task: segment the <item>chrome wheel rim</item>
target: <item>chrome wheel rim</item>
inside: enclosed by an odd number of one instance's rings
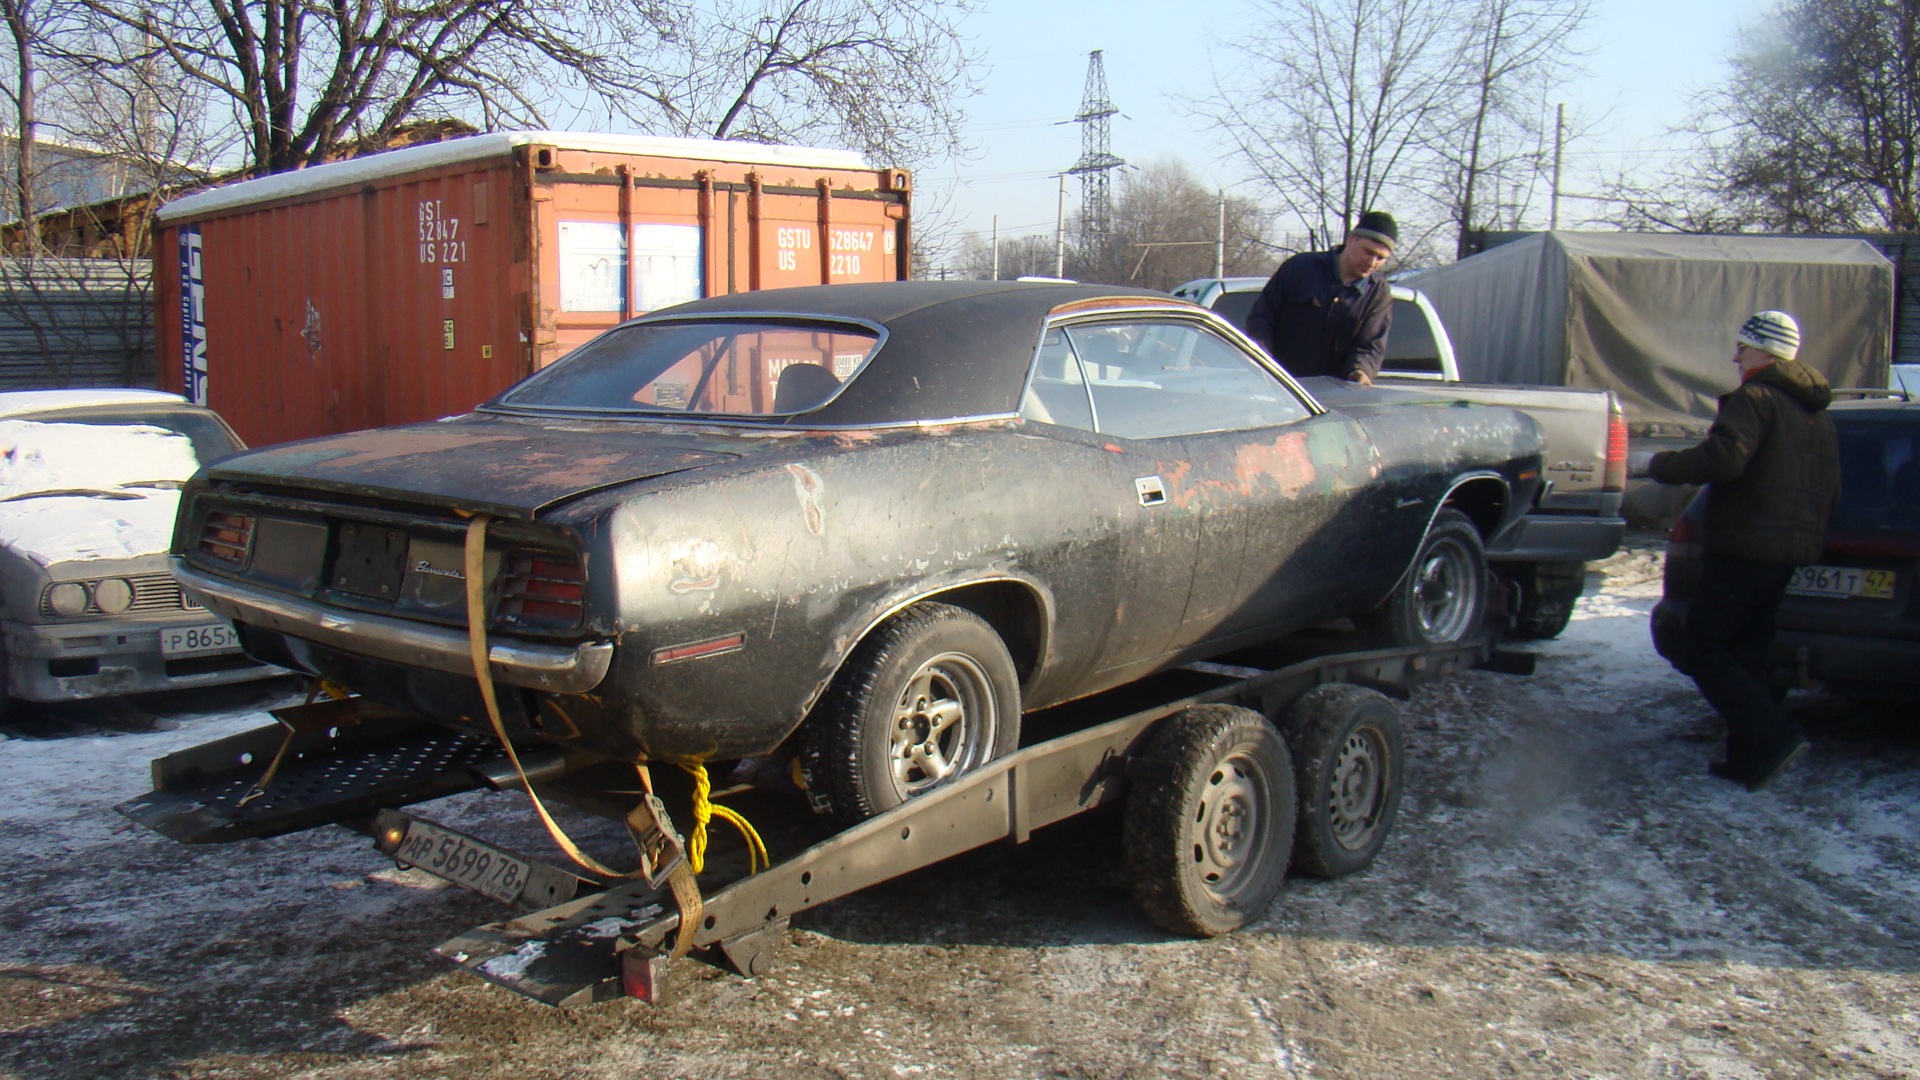
[[[1329,821],[1334,840],[1345,850],[1363,850],[1371,843],[1378,831],[1388,785],[1386,745],[1379,732],[1369,726],[1350,733],[1335,758],[1328,791]]]
[[[890,725],[889,767],[895,786],[903,798],[911,797],[982,763],[986,747],[992,746],[998,722],[992,684],[983,667],[971,657],[960,653],[946,653],[928,660],[916,670],[897,699]]]
[[[1465,546],[1448,537],[1439,541],[1428,552],[1418,568],[1414,586],[1414,605],[1421,635],[1427,641],[1437,643],[1454,641],[1464,637],[1468,631],[1477,602],[1479,583],[1473,580],[1474,564]]]
[[[1192,856],[1196,873],[1208,892],[1217,897],[1233,897],[1255,873],[1264,848],[1260,826],[1266,819],[1272,796],[1259,770],[1249,757],[1237,753],[1219,763],[1203,788],[1196,814]]]

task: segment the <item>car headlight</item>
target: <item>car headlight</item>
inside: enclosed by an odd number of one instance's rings
[[[109,614],[120,614],[129,609],[133,601],[133,590],[131,584],[123,579],[109,578],[96,583],[93,592],[94,602],[102,612]]]
[[[86,587],[82,583],[66,582],[53,585],[49,590],[48,597],[49,607],[57,614],[63,616],[76,616],[84,613],[88,605],[88,595]]]

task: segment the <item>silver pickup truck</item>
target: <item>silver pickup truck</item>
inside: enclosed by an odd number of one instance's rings
[[[1626,482],[1627,433],[1623,410],[1611,390],[1462,383],[1450,339],[1430,301],[1415,289],[1393,284],[1394,313],[1381,377],[1370,390],[1315,379],[1315,395],[1331,399],[1346,394],[1418,394],[1514,407],[1531,415],[1546,435],[1545,483],[1535,504],[1519,523],[1487,549],[1488,561],[1509,591],[1510,633],[1521,638],[1552,638],[1563,630],[1584,587],[1585,563],[1614,554],[1624,532],[1621,504]],[[1174,295],[1216,310],[1243,329],[1266,277],[1230,277],[1197,279],[1174,289]]]

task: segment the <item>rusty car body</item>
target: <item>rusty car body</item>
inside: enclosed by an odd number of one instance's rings
[[[462,417],[259,449],[206,468],[187,488],[174,542],[174,570],[189,593],[235,622],[254,657],[324,675],[366,696],[466,731],[488,731],[472,654],[463,559],[475,515],[484,515],[485,649],[509,737],[564,747],[575,760],[707,762],[792,753],[816,807],[850,821],[885,809],[1016,747],[1022,713],[1119,685],[1151,672],[1346,616],[1370,618],[1412,642],[1471,636],[1489,600],[1482,547],[1529,507],[1539,487],[1540,431],[1515,410],[1434,402],[1352,404],[1330,411],[1218,315],[1159,293],[1071,283],[904,282],[775,290],[702,299],[625,323]]]

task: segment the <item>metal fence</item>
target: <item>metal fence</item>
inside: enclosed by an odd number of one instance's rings
[[[150,264],[147,260],[0,257],[0,390],[76,387],[156,385]]]

